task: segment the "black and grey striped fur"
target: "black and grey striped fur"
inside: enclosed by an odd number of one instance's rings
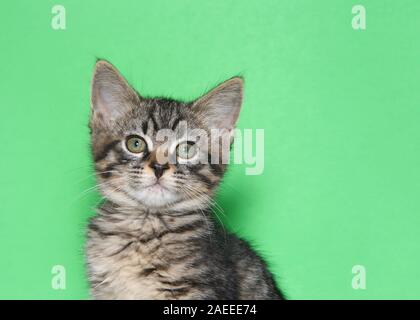
[[[182,136],[181,123],[185,122],[188,128],[200,128],[208,131],[213,128],[232,130],[238,117],[242,99],[242,81],[239,77],[228,80],[195,102],[187,103],[161,98],[143,98],[133,90],[113,66],[102,60],[96,64],[92,85],[92,111],[90,123],[92,150],[99,188],[105,200],[88,226],[87,257],[88,274],[92,296],[97,299],[281,299],[282,296],[264,262],[246,242],[225,231],[212,215],[213,197],[227,166],[223,164],[169,164],[161,176],[156,175],[153,168],[160,143],[156,138],[156,131],[167,128]],[[134,134],[144,137],[153,147],[144,152],[141,156],[130,154],[124,146],[127,137]]]

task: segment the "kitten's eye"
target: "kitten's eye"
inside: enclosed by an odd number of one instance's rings
[[[189,142],[184,142],[179,144],[177,147],[176,152],[177,152],[177,156],[182,159],[189,159],[193,158],[196,153],[197,153],[198,149],[194,142],[188,141]]]
[[[129,136],[126,141],[126,146],[129,151],[133,153],[140,153],[145,151],[147,146],[146,143],[143,138],[142,138],[138,136]]]

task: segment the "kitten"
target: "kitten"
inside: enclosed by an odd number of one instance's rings
[[[209,156],[207,145],[204,141],[183,141],[175,148],[162,144],[157,137],[159,129],[171,129],[178,137],[184,136],[188,130],[199,129],[209,132],[213,129],[223,129],[230,134],[238,117],[242,100],[243,83],[241,78],[233,78],[223,83],[196,101],[187,103],[164,98],[145,98],[136,93],[114,67],[103,60],[96,63],[92,84],[92,106],[90,124],[92,149],[99,189],[106,201],[98,208],[98,215],[91,219],[88,229],[87,254],[88,274],[92,296],[97,299],[283,299],[282,295],[264,262],[245,241],[225,231],[212,215],[213,196],[227,166],[222,163],[198,163],[190,160],[197,154]],[[175,154],[176,161],[162,163],[159,159],[164,154]]]

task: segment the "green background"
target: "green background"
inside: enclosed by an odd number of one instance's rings
[[[243,166],[232,166],[217,200],[225,210],[227,225],[254,243],[268,260],[277,279],[290,298],[314,299],[420,298],[420,124],[420,37],[420,1],[276,0],[198,1],[194,0],[122,1],[0,1],[0,147],[0,298],[83,299],[89,298],[84,270],[83,247],[86,222],[99,198],[95,190],[84,191],[94,186],[89,150],[88,123],[90,79],[96,57],[105,58],[114,64],[143,95],[167,95],[184,99],[196,98],[219,82],[241,73],[246,79],[245,97],[239,128],[265,129],[265,170],[261,176],[246,176]],[[364,4],[367,11],[367,30],[353,31],[351,7],[356,4]],[[67,30],[51,29],[51,9],[54,4],[65,5]],[[67,290],[53,290],[51,284],[53,265],[62,265],[66,268]],[[359,264],[366,268],[366,290],[352,290],[352,267]]]

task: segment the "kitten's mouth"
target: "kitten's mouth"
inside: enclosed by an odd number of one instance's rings
[[[165,192],[166,192],[170,191],[164,186],[162,184],[158,179],[157,181],[145,187],[144,186],[144,190],[146,190],[150,192],[156,192],[157,194]]]
[[[155,182],[143,187],[136,192],[135,195],[136,198],[147,206],[153,208],[165,206],[177,200],[177,196],[169,189],[163,185],[161,181],[155,181]]]

